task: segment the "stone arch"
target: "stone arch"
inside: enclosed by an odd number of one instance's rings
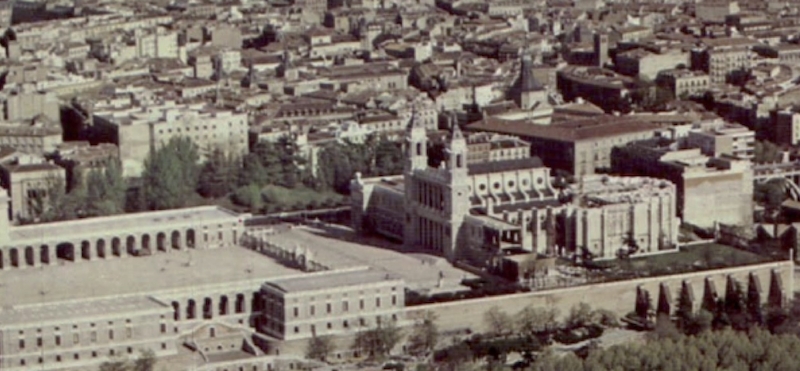
[[[228,313],[228,306],[229,304],[227,295],[223,295],[220,297],[219,306],[219,315],[227,315]]]
[[[196,237],[194,229],[188,229],[186,233],[186,247],[189,248],[195,248],[195,242]]]
[[[245,311],[245,295],[243,294],[238,294],[236,295],[235,308],[235,313],[244,313]]]
[[[51,262],[50,263],[49,245],[40,245],[40,262],[43,264],[50,264]]]
[[[136,247],[136,241],[134,236],[133,235],[129,235],[126,239],[126,249],[127,253],[131,255],[135,255],[137,250]]]
[[[194,299],[189,299],[187,303],[186,312],[186,318],[187,320],[191,320],[196,318],[196,305]]]
[[[119,237],[113,237],[111,241],[111,245],[112,255],[119,257],[123,256],[122,255],[121,246],[121,242]]]
[[[202,311],[203,315],[203,319],[211,319],[213,316],[213,303],[211,298],[207,297],[205,298],[204,298]]]
[[[166,242],[166,234],[163,232],[159,232],[156,237],[156,247],[158,251],[166,252],[167,251]]]
[[[177,250],[181,248],[181,236],[179,231],[176,230],[171,233],[171,246],[172,248]]]
[[[57,258],[70,261],[75,261],[75,248],[73,244],[69,242],[65,242],[57,245],[56,248],[56,254]]]
[[[91,259],[91,245],[89,241],[85,240],[81,241],[81,258],[87,260]]]
[[[174,313],[173,316],[175,321],[181,320],[180,319],[180,303],[176,301],[173,301],[172,304],[173,309]]]
[[[141,242],[140,240],[142,250],[149,251],[150,249],[151,236],[148,234],[143,234],[141,237]]]
[[[24,258],[26,265],[30,266],[34,266],[36,262],[35,254],[34,250],[32,246],[27,246],[25,249],[24,254]]]
[[[96,252],[97,256],[101,258],[105,258],[107,257],[106,252],[105,240],[101,238],[96,241]]]

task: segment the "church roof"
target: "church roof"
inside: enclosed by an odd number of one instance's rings
[[[544,166],[540,158],[536,157],[530,157],[526,158],[506,160],[487,162],[468,164],[468,175],[476,175],[510,171],[534,168],[540,168]]]

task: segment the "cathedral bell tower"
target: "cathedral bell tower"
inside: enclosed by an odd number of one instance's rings
[[[413,108],[410,121],[406,133],[405,146],[406,158],[405,171],[407,174],[417,170],[423,170],[427,168],[427,133],[424,124],[419,118],[416,108]]]
[[[449,184],[445,206],[447,222],[447,227],[445,232],[444,255],[449,261],[456,261],[460,254],[458,250],[459,242],[459,235],[465,216],[469,214],[470,204],[469,200],[470,186],[467,162],[468,145],[457,123],[452,123],[452,134],[447,149],[447,168]]]
[[[404,169],[405,215],[403,237],[404,245],[409,248],[414,249],[420,247],[420,218],[417,207],[418,202],[421,198],[416,173],[421,171],[425,171],[428,167],[427,158],[427,132],[423,122],[420,119],[416,107],[413,107],[410,121],[406,133],[404,146],[406,159]]]

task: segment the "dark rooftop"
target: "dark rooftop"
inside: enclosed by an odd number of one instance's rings
[[[513,171],[522,169],[539,168],[544,166],[540,158],[535,157],[507,160],[469,164],[468,171],[469,175],[477,175],[498,172]]]

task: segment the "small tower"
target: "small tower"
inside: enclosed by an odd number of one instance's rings
[[[525,53],[521,56],[520,63],[520,74],[517,83],[515,99],[520,108],[524,110],[529,110],[533,108],[538,104],[547,104],[547,94],[545,89],[533,75],[533,63],[532,58],[529,53]]]
[[[412,173],[416,170],[423,170],[427,168],[427,133],[423,122],[420,119],[416,107],[413,107],[410,121],[406,133],[405,151],[406,153],[406,165],[405,167],[406,173]]]
[[[609,40],[608,35],[603,34],[599,33],[594,33],[594,50],[596,66],[603,67],[608,61]]]
[[[456,123],[452,128],[452,134],[447,150],[447,160],[448,164],[447,168],[449,180],[449,190],[445,204],[445,210],[448,221],[448,229],[445,235],[444,251],[443,252],[446,258],[451,261],[455,261],[458,257],[459,235],[465,216],[469,214],[470,203],[469,200],[469,179],[467,161],[468,148],[467,143],[458,125]]]

